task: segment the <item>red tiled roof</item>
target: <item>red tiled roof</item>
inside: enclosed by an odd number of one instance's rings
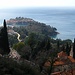
[[[66,72],[64,71],[65,72],[61,72],[59,71],[60,72],[55,72],[50,75],[75,75],[75,68],[74,70],[70,70]]]
[[[62,61],[55,61],[54,65],[53,63],[54,66],[62,65],[66,64]],[[48,61],[43,65],[46,67],[50,66],[50,62]]]
[[[63,65],[66,64],[62,61],[55,61],[54,66],[61,65]]]
[[[60,57],[58,61],[57,59],[54,64],[54,66],[63,65],[67,62],[67,59],[68,59],[73,63],[75,63],[75,58],[74,60],[72,56],[67,56],[67,54],[66,53],[62,51],[63,52],[58,53],[59,57]],[[64,71],[65,72],[61,72],[59,71],[60,72],[55,72],[50,75],[75,75],[75,68],[74,70],[70,70],[66,72]],[[48,61],[43,65],[46,67],[50,66],[50,62]],[[60,60],[63,56],[64,59]],[[67,58],[66,60],[65,57],[67,57]],[[63,60],[65,59],[65,61]]]
[[[74,57],[68,56],[69,60],[73,63],[75,63],[75,59],[72,58]]]
[[[68,55],[64,52],[62,51],[59,53],[58,54],[59,57],[64,57]]]

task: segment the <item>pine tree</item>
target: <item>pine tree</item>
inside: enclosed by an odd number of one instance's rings
[[[73,49],[73,57],[75,60],[75,39],[74,37]]]

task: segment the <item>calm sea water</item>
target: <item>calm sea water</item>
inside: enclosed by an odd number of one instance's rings
[[[57,9],[53,8],[32,8],[24,9],[26,8],[22,8],[20,9],[0,9],[0,24],[2,24],[3,20],[4,19],[8,20],[8,19],[17,17],[21,17],[19,16],[24,17],[31,18],[35,20],[46,24],[57,28],[57,31],[61,34],[58,34],[56,38],[61,38],[62,40],[69,39],[73,40],[75,37],[75,9],[61,9],[55,8]]]

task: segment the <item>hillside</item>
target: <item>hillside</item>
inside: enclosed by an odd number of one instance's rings
[[[5,19],[4,21],[4,26],[1,30],[0,37],[1,38],[0,41],[1,41],[0,44],[0,74],[3,75],[59,75],[57,74],[62,75],[60,74],[65,75],[74,75],[75,69],[75,56],[74,58],[75,52],[75,40],[74,38],[74,43],[69,39],[65,40],[57,39],[56,40],[46,36],[42,36],[37,34],[34,34],[37,33],[44,35],[50,35],[46,33],[45,34],[46,30],[45,32],[41,33],[42,30],[37,31],[37,29],[40,29],[40,28],[45,30],[45,27],[48,31],[48,29],[56,31],[56,28],[53,28],[42,23],[37,23],[33,24],[33,23],[29,25],[25,26],[9,27],[9,25],[7,29]],[[8,41],[10,48],[10,52],[6,54],[3,54],[8,50],[4,48],[7,46],[7,43],[5,43],[6,40],[10,40]],[[8,39],[6,39],[6,35],[7,31],[5,31],[5,29],[7,30],[8,28],[8,34],[10,35],[7,35]],[[73,51],[73,57],[69,56],[71,55],[71,51]],[[23,41],[18,41],[20,40],[20,35],[22,40]],[[30,32],[35,32],[33,33]],[[4,53],[3,52],[4,49]],[[36,27],[37,25],[37,28]],[[31,30],[32,29],[34,30]]]

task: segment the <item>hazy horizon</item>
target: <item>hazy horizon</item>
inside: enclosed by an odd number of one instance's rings
[[[66,8],[64,7],[69,8],[74,8],[75,6],[75,0],[1,0],[0,3],[0,9],[4,9],[13,8],[29,8],[33,7],[31,8],[38,7],[62,7]]]

